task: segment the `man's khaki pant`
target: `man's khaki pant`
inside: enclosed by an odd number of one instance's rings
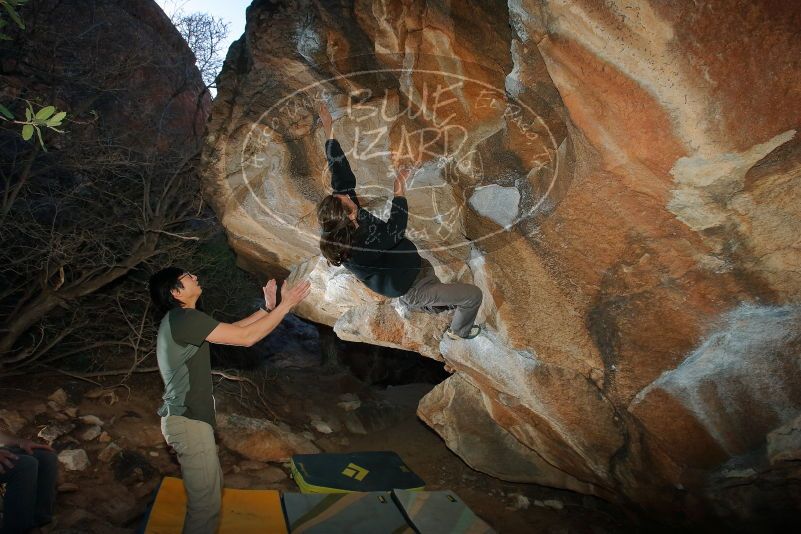
[[[181,468],[183,481],[187,496],[187,507],[183,531],[186,534],[213,534],[217,528],[220,514],[222,487],[222,473],[217,452],[213,429],[208,423],[174,415],[161,418],[161,428],[166,441],[176,452]]]

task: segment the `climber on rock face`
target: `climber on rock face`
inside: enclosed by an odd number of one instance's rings
[[[331,175],[333,194],[327,196],[318,204],[317,213],[322,231],[320,245],[323,256],[333,265],[343,265],[371,290],[388,297],[400,297],[400,301],[410,309],[431,310],[438,308],[456,308],[455,314],[446,335],[453,339],[473,339],[482,329],[474,323],[482,301],[482,291],[474,285],[459,283],[442,283],[437,277],[431,264],[420,256],[415,246],[405,235],[408,218],[408,208],[405,196],[407,180],[412,173],[410,168],[400,168],[394,181],[394,197],[389,218],[385,223],[361,207],[355,192],[356,180],[340,144],[333,137],[332,118],[324,104],[320,109],[320,116],[326,136],[326,156]]]

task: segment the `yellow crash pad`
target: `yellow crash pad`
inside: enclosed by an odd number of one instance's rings
[[[279,491],[275,490],[241,490],[224,488],[222,499],[221,519],[218,534],[277,533],[282,534],[287,533]],[[174,477],[165,477],[162,481],[159,491],[151,511],[145,534],[180,534],[183,527],[186,505],[186,497],[182,480]]]

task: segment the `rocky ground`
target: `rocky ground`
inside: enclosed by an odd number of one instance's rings
[[[248,385],[218,378],[219,443],[226,488],[270,488],[297,492],[285,459],[295,451],[319,451],[393,450],[399,453],[413,470],[427,482],[427,489],[452,489],[499,532],[611,532],[634,529],[622,510],[600,500],[569,492],[530,485],[506,483],[472,470],[445,447],[444,442],[415,416],[417,401],[434,386],[416,383],[382,389],[362,382],[343,366],[284,366],[286,362],[259,371],[268,381],[261,397]],[[115,388],[110,380],[103,388],[89,382],[68,377],[25,378],[3,384],[0,390],[0,417],[5,425],[20,435],[45,439],[60,451],[60,478],[56,518],[48,533],[94,532],[113,533],[135,532],[162,476],[180,474],[177,462],[163,442],[156,413],[162,386],[156,373],[133,376],[124,386]]]

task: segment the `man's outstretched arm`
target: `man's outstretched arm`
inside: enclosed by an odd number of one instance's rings
[[[257,312],[263,315],[251,323],[244,326],[228,323],[219,323],[206,338],[209,343],[250,347],[271,333],[291,309],[309,295],[310,289],[310,284],[307,280],[289,288],[285,285],[281,292],[282,301],[271,313]]]

